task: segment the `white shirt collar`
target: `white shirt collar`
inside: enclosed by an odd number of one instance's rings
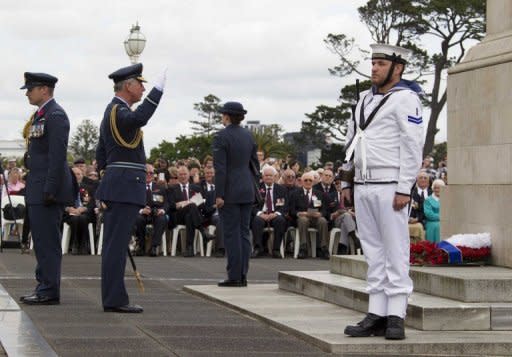
[[[49,99],[41,105],[38,109],[39,110],[40,110],[49,103],[49,102],[53,100],[54,99],[53,97]]]
[[[122,98],[118,96],[115,96],[115,98],[116,98],[123,102],[129,107],[131,107],[128,103],[127,101]]]

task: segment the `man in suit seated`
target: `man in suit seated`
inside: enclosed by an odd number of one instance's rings
[[[145,255],[145,246],[146,226],[151,224],[153,227],[150,256],[155,257],[157,256],[157,250],[161,242],[163,234],[167,225],[167,220],[166,213],[169,207],[168,199],[165,185],[158,184],[153,181],[155,171],[153,165],[146,164],[146,203],[145,207],[139,210],[139,214],[136,220],[135,227],[138,246],[137,255]]]
[[[334,200],[337,191],[335,185],[333,184],[334,176],[332,171],[330,170],[324,170],[322,173],[321,178],[321,182],[317,183],[312,188],[322,192],[327,195],[333,200]]]
[[[409,234],[413,241],[425,239],[424,226],[424,216],[423,205],[425,200],[432,194],[432,190],[430,187],[430,178],[428,172],[422,169],[417,176],[416,182],[411,191],[411,208],[409,218]]]
[[[214,178],[215,174],[213,166],[208,166],[204,168],[204,177],[201,181],[200,185],[203,192],[207,192],[216,190],[215,189]]]
[[[256,207],[257,211],[253,219],[251,226],[253,237],[253,251],[251,257],[255,258],[263,254],[263,231],[265,227],[272,227],[274,230],[274,241],[271,255],[276,258],[280,258],[280,246],[286,230],[287,225],[286,216],[288,212],[288,201],[286,189],[279,185],[274,183],[277,172],[273,166],[268,166],[263,169],[263,183],[260,187],[261,196],[265,198],[263,204]]]
[[[214,257],[224,257],[225,253],[223,230],[223,226],[221,221],[219,212],[216,206],[216,192],[214,186],[213,186],[211,190],[205,192],[205,203],[202,212],[204,219],[204,226],[212,225],[216,227],[215,236],[211,236],[205,237],[206,243],[211,239],[215,239],[215,248]]]
[[[182,248],[184,257],[194,257],[193,246],[195,231],[197,228],[207,240],[214,238],[210,234],[206,232],[203,226],[203,219],[199,207],[194,203],[189,201],[195,194],[202,194],[201,186],[189,183],[190,175],[188,168],[184,165],[178,168],[178,184],[169,188],[169,203],[171,218],[178,225],[182,224],[186,226],[186,245],[185,249]]]
[[[93,221],[94,211],[95,204],[83,183],[83,171],[79,168],[73,166],[72,171],[75,177],[73,181],[74,189],[76,193],[74,205],[65,207],[65,210],[63,218],[64,222],[70,225],[71,235],[71,250],[73,255],[78,254],[87,254],[89,241],[88,224]]]
[[[298,258],[302,259],[307,256],[307,246],[308,228],[317,228],[320,242],[317,245],[317,256],[325,259],[329,259],[328,242],[328,223],[326,218],[328,215],[328,200],[324,197],[322,192],[312,188],[314,177],[313,173],[309,172],[302,175],[302,183],[303,187],[293,192],[289,201],[289,210],[290,216],[296,220],[299,231],[300,243],[300,248]]]

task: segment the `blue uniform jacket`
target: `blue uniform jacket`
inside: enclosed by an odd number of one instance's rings
[[[100,128],[100,136],[96,152],[96,158],[99,170],[106,170],[96,193],[96,198],[102,201],[129,203],[144,206],[146,202],[146,196],[145,171],[128,168],[106,168],[110,164],[116,162],[124,162],[145,164],[146,160],[143,141],[135,148],[131,149],[119,146],[114,139],[110,126],[110,116],[113,105],[118,104],[116,115],[117,128],[125,141],[129,142],[133,140],[138,129],[146,125],[156,109],[162,95],[160,90],[153,88],[142,103],[135,111],[131,110],[125,102],[115,97],[107,107]]]
[[[58,203],[69,204],[74,202],[71,173],[67,163],[67,155],[68,141],[70,126],[69,120],[63,108],[52,98],[41,110],[42,114],[34,117],[33,123],[29,133],[30,138],[26,160],[26,164],[29,171],[27,178],[26,193],[26,203],[34,205],[43,204],[44,192],[54,196]]]
[[[248,130],[236,125],[231,124],[216,134],[212,145],[213,151],[215,174],[215,182],[216,196],[224,199],[225,203],[232,204],[253,203],[255,199],[253,177],[250,168],[250,160],[254,163],[255,167],[259,169],[259,164],[256,154],[256,145],[251,134]]]

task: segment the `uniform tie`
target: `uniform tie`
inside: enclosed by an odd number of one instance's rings
[[[273,212],[272,205],[271,188],[269,187],[267,188],[266,199],[266,209],[267,213],[269,213]]]

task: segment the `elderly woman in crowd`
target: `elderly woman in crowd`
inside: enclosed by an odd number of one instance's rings
[[[21,171],[19,168],[15,167],[11,169],[10,170],[8,176],[8,181],[7,185],[9,194],[14,195],[19,194],[19,192],[23,190],[25,188],[25,184],[21,181]],[[4,196],[6,195],[5,190],[2,190]]]
[[[440,195],[441,187],[445,186],[444,180],[439,179],[435,179],[432,185],[433,194],[426,199],[423,206],[425,223],[425,236],[428,241],[433,242],[440,242],[440,204],[439,199]]]

